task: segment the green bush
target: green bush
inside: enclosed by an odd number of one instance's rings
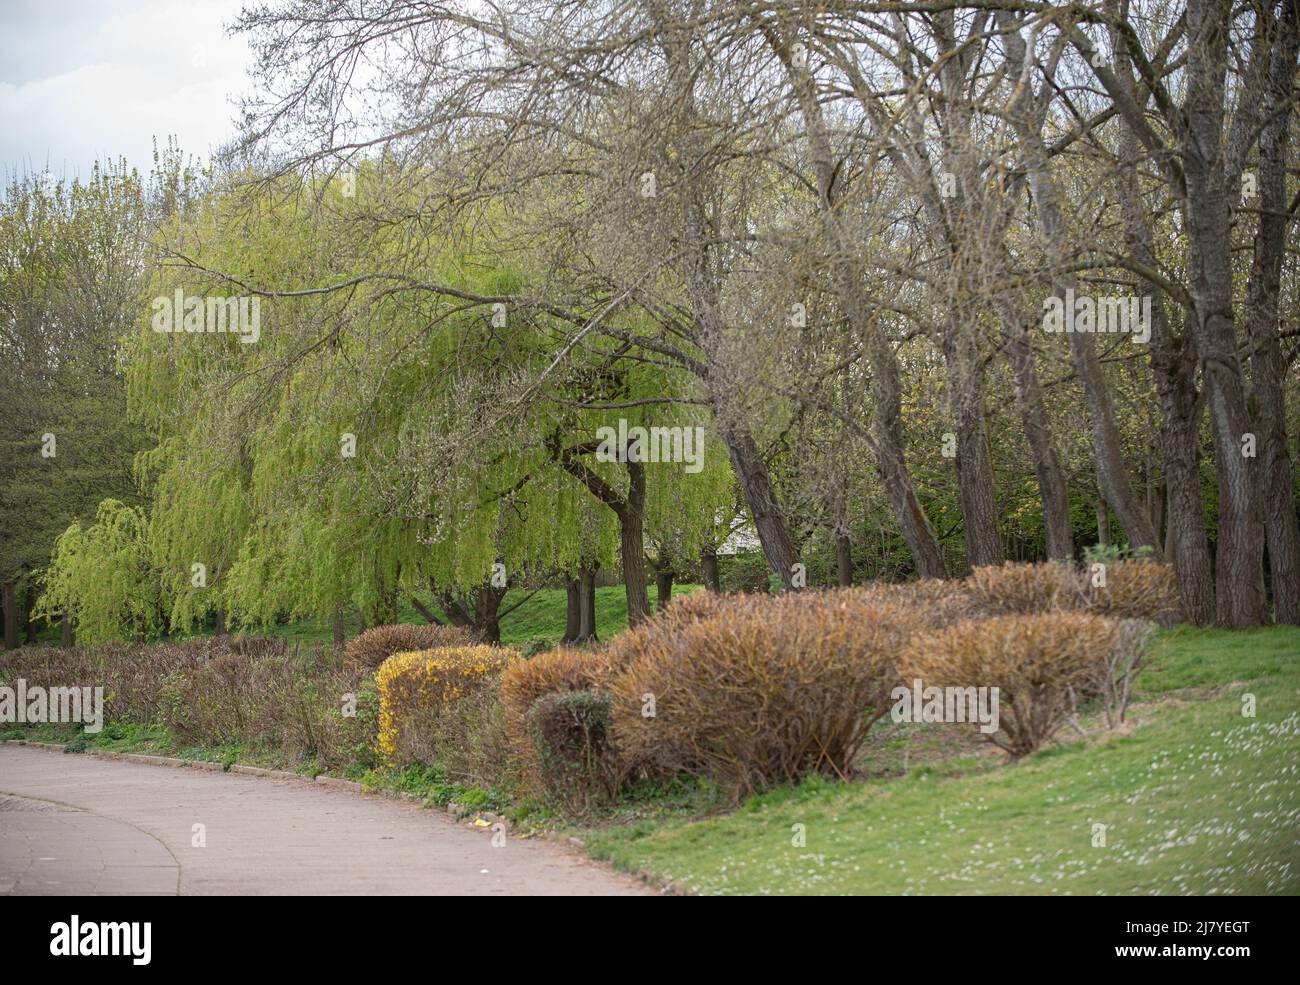
[[[617,766],[612,744],[611,700],[609,694],[588,690],[569,690],[548,693],[537,699],[528,712],[527,721],[531,742],[537,758],[537,771],[545,789],[552,797],[574,807],[586,808],[611,796],[617,787]]]

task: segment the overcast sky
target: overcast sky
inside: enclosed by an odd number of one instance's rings
[[[122,156],[146,174],[152,163],[153,137],[162,145],[173,134],[186,154],[204,158],[234,134],[235,98],[246,90],[249,55],[244,38],[228,38],[223,27],[238,15],[243,0],[0,0],[0,178],[48,166],[57,174],[70,178],[87,174],[95,160]]]

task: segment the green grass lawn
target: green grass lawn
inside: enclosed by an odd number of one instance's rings
[[[521,645],[537,638],[557,643],[564,634],[566,618],[566,594],[563,589],[545,588],[536,591],[501,621],[502,643],[506,645]],[[607,640],[627,628],[626,591],[621,585],[596,588],[597,633],[601,640]],[[277,636],[304,643],[327,642],[333,639],[332,620],[316,618],[250,629],[249,633]],[[398,619],[400,623],[425,624],[425,619],[405,597],[399,604]],[[354,611],[345,619],[349,638],[360,631],[360,616]],[[503,611],[529,593],[525,591],[510,590],[502,607]],[[673,596],[679,596],[695,590],[700,586],[692,584],[674,585]],[[423,594],[420,601],[441,617],[442,609]],[[648,591],[651,608],[657,607],[657,589],[651,584]],[[42,637],[50,642],[57,642],[56,627]],[[211,635],[211,630],[191,635]]]
[[[912,769],[906,777],[845,784],[815,782],[753,798],[735,813],[703,820],[658,817],[585,832],[589,852],[627,870],[650,873],[686,891],[708,894],[1295,894],[1300,883],[1300,629],[1280,627],[1246,632],[1179,629],[1164,634],[1161,662],[1143,677],[1127,734],[1063,743],[1011,766],[1000,759],[970,756]],[[1243,695],[1255,695],[1257,718],[1243,717]],[[1105,846],[1094,846],[1094,825],[1105,825]],[[793,845],[800,824],[805,845]]]

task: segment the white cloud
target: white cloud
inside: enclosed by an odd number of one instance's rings
[[[248,51],[243,38],[229,38],[223,28],[240,12],[241,0],[132,0],[109,11],[88,4],[0,4],[0,169],[8,173],[49,165],[57,174],[86,175],[97,158],[125,156],[130,164],[148,170],[155,136],[162,145],[174,134],[184,152],[203,157],[233,136],[236,109],[231,99],[247,88]]]

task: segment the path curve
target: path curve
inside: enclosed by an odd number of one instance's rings
[[[0,744],[0,894],[74,895],[144,893],[195,895],[329,894],[552,895],[656,895],[636,880],[592,863],[551,842],[506,838],[503,847],[493,847],[491,836],[408,802],[368,797],[307,783],[179,768],[167,768]],[[203,825],[204,847],[193,846],[195,825]]]

